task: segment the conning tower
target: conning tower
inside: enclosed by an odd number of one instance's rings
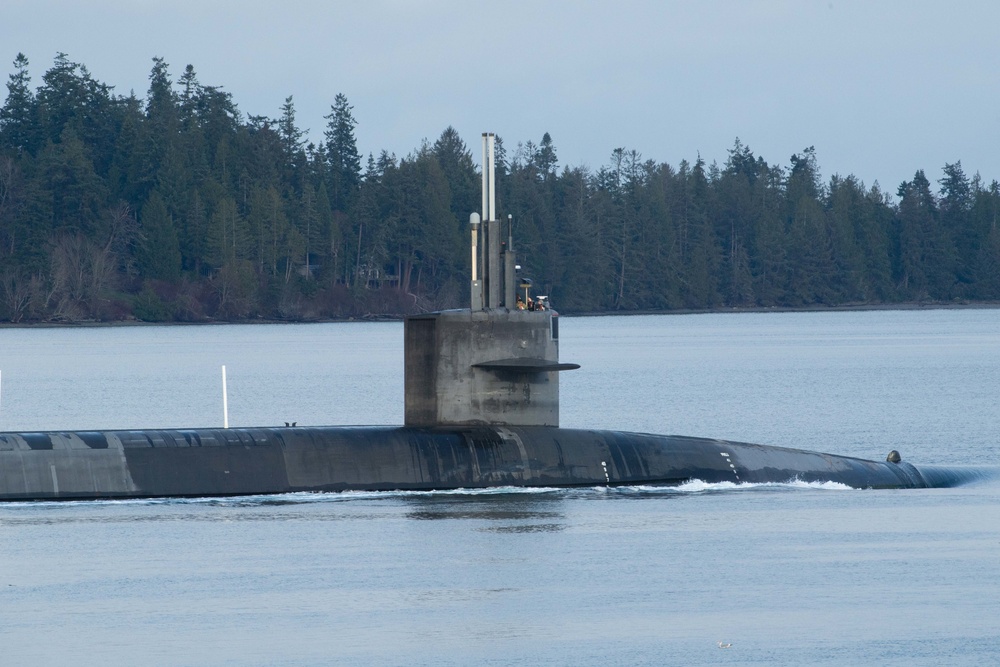
[[[558,371],[580,368],[577,364],[561,364],[558,353],[558,314],[550,309],[528,309],[530,281],[518,282],[510,217],[508,221],[506,243],[502,242],[501,222],[496,215],[495,178],[495,134],[483,133],[482,214],[473,213],[470,217],[472,275],[470,308],[407,317],[405,321],[405,425],[412,426],[479,424],[504,424],[522,426],[559,426],[559,396]],[[519,289],[525,292],[521,300]]]

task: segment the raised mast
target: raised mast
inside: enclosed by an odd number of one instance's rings
[[[579,367],[558,361],[558,330],[556,313],[550,310],[519,310],[516,306],[516,265],[513,250],[512,218],[508,214],[506,231],[496,213],[495,135],[483,133],[482,212],[470,214],[471,302],[469,310],[450,310],[406,317],[405,327],[405,423],[410,426],[432,426],[466,424],[489,424],[559,426],[558,372]]]
[[[477,307],[477,299],[473,296],[472,309],[498,309],[504,305],[501,300],[501,231],[496,212],[495,137],[494,133],[483,133],[482,138],[483,161],[482,172],[482,202],[481,221],[484,229],[481,240],[482,274],[482,293],[481,306]],[[477,225],[470,219],[474,238],[477,234]],[[473,281],[479,276],[474,276]]]

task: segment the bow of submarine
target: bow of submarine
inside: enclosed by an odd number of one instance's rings
[[[695,437],[610,431],[585,431],[552,428],[552,437],[581,455],[598,478],[606,473],[605,483],[615,485],[653,484],[674,485],[697,479],[709,483],[729,482],[738,483],[832,482],[855,488],[941,488],[1000,478],[1000,469],[986,466],[917,466],[905,461],[894,463],[781,447]],[[600,467],[595,469],[595,458],[601,458]]]

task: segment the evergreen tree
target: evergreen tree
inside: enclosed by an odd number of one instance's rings
[[[754,239],[754,250],[751,261],[755,282],[754,291],[759,305],[769,307],[784,305],[785,278],[788,266],[787,253],[787,236],[785,220],[785,200],[782,188],[784,177],[782,169],[776,166],[767,168],[755,184],[755,203],[760,196],[760,212],[753,235]]]
[[[343,232],[338,219],[331,207],[325,183],[321,180],[316,188],[315,204],[317,224],[319,232],[317,250],[320,261],[320,274],[327,283],[335,283],[342,279],[346,272],[345,264],[346,250]]]
[[[22,169],[22,165],[30,163],[30,158],[23,158],[19,161],[0,154],[0,266],[4,273],[14,277],[23,285],[32,275],[42,273],[46,263],[46,248],[52,228],[52,199],[42,189],[37,179],[33,179]],[[22,309],[12,307],[12,312],[20,313]]]
[[[128,199],[134,204],[139,205],[148,200],[152,191],[160,185],[161,172],[174,148],[180,126],[176,96],[173,90],[168,66],[162,58],[153,58],[154,64],[149,77],[150,85],[147,95],[144,118],[134,139],[129,137],[129,142],[134,142],[133,151],[129,156],[127,192]],[[130,134],[134,131],[128,128]]]
[[[606,306],[604,286],[613,283],[613,270],[608,256],[604,251],[601,218],[605,208],[603,193],[595,190],[592,175],[582,168],[564,170],[560,182],[557,216],[562,222],[556,233],[557,244],[565,257],[563,274],[552,277],[554,288],[551,292],[555,307],[578,311],[597,311]],[[515,239],[515,247],[519,252],[520,234]]]
[[[813,303],[828,303],[833,297],[826,284],[833,271],[833,252],[831,235],[819,200],[822,193],[814,147],[810,147],[791,157],[791,166],[786,187],[787,274],[786,279],[786,298],[792,306]]]
[[[239,173],[227,161],[230,157],[229,153],[235,137],[242,125],[242,116],[232,98],[231,94],[216,86],[203,86],[198,89],[195,100],[202,142],[205,148],[205,164],[215,167],[214,177],[222,184],[229,184],[233,176]]]
[[[463,246],[458,230],[458,224],[451,211],[451,193],[444,172],[427,146],[423,150],[402,161],[399,168],[399,185],[400,191],[396,245],[398,255],[400,288],[405,293],[411,293],[429,286],[439,285],[454,277],[454,267]]]
[[[944,234],[940,224],[938,207],[923,170],[917,170],[913,180],[900,185],[897,194],[901,197],[897,219],[899,239],[899,286],[908,298],[925,299],[950,299],[954,281],[953,264],[952,260],[954,252],[951,238]]]
[[[231,264],[237,260],[248,260],[252,255],[249,249],[250,241],[250,236],[246,220],[239,214],[237,205],[234,199],[230,197],[226,197],[218,202],[210,217],[207,232],[207,252],[205,258],[212,267],[220,269],[227,264]]]
[[[330,172],[330,189],[331,205],[338,210],[347,211],[357,194],[361,176],[361,159],[356,144],[354,129],[357,123],[352,114],[353,107],[349,104],[345,95],[338,94],[331,108],[331,113],[323,118],[329,120],[325,134],[327,156]]]
[[[870,300],[874,296],[870,279],[866,271],[862,243],[870,241],[864,227],[872,223],[866,219],[865,192],[862,184],[853,176],[842,178],[836,175],[831,177],[827,192],[826,205],[828,222],[831,238],[834,272],[828,279],[828,286],[837,302],[850,302]],[[881,252],[888,256],[888,247],[881,242]]]
[[[545,131],[540,143],[535,157],[535,161],[541,174],[546,177],[550,177],[555,175],[558,164],[556,153],[550,134]]]
[[[435,143],[432,150],[447,181],[451,195],[450,210],[463,231],[469,215],[480,208],[481,204],[480,190],[481,182],[470,151],[455,129],[449,126]]]
[[[279,216],[271,196],[274,188],[254,188],[248,209],[247,226],[253,237],[254,258],[258,273],[267,274],[273,277],[279,273],[278,264],[283,255],[280,243],[287,222],[283,214]]]
[[[84,75],[79,64],[69,61],[67,54],[61,52],[56,55],[53,66],[43,76],[43,85],[38,89],[36,97],[38,126],[31,152],[41,149],[47,142],[59,142],[61,136],[69,123],[73,122],[73,130],[78,137],[83,128],[81,114],[87,98],[87,94]]]
[[[184,210],[179,238],[179,247],[182,259],[182,268],[200,275],[207,247],[207,235],[208,224],[205,206],[197,189],[189,193],[189,201]]]
[[[873,292],[864,294],[866,301],[887,302],[897,299],[896,285],[893,280],[893,241],[891,234],[894,227],[895,212],[888,193],[883,192],[876,181],[866,194],[864,202],[863,224],[857,234],[859,248],[863,248],[865,271]]]
[[[978,270],[978,277],[975,294],[976,298],[992,300],[1000,300],[1000,185],[995,179],[988,188],[982,187],[974,188],[975,201],[973,210],[978,227],[982,230],[983,241],[976,259]]]
[[[138,190],[134,185],[137,174],[135,170],[138,164],[135,159],[138,149],[143,122],[143,114],[140,101],[134,94],[121,101],[122,110],[121,114],[122,120],[118,134],[114,141],[113,154],[106,181],[111,197],[115,199],[122,199],[135,204],[138,197]]]
[[[400,268],[398,262],[393,262],[391,248],[395,242],[398,229],[398,214],[401,208],[397,193],[390,192],[390,185],[394,180],[395,168],[382,169],[370,155],[355,210],[358,239],[355,256],[359,285],[380,286],[394,282],[398,288],[402,286],[399,280]]]
[[[198,81],[193,65],[188,64],[179,80],[181,91],[178,97],[178,103],[179,119],[183,130],[189,130],[197,123],[199,115],[198,103],[201,93],[201,87]]]
[[[158,191],[154,191],[142,209],[140,220],[143,237],[143,248],[141,256],[140,271],[144,278],[172,282],[179,278],[181,269],[181,255],[174,221]]]
[[[721,257],[710,212],[712,208],[710,183],[704,169],[704,162],[699,156],[691,172],[690,197],[688,208],[690,231],[690,250],[687,274],[691,303],[703,308],[716,306],[719,302],[717,275]]]
[[[23,53],[19,53],[14,61],[15,73],[11,74],[7,85],[8,93],[5,104],[0,110],[0,148],[6,147],[13,149],[18,153],[30,150],[34,144],[33,139],[38,130],[35,120],[35,99],[30,87],[30,77],[28,71],[28,59]]]
[[[943,169],[944,175],[939,181],[940,191],[939,205],[941,233],[952,238],[955,246],[955,273],[963,296],[967,296],[977,278],[977,257],[980,246],[984,240],[973,224],[971,214],[973,202],[971,185],[959,161],[953,164],[945,164]]]
[[[292,96],[288,96],[281,108],[282,114],[278,122],[278,129],[281,145],[288,165],[293,164],[296,157],[302,149],[305,143],[303,137],[305,133],[297,127],[295,119],[295,110]]]
[[[79,233],[90,238],[100,238],[106,235],[102,223],[102,213],[106,206],[107,196],[103,182],[94,171],[92,163],[87,156],[85,147],[71,126],[67,126],[61,135],[58,143],[49,142],[39,158],[44,187],[51,198],[52,226],[55,230]]]
[[[757,180],[759,166],[749,148],[743,145],[737,137],[716,187],[718,212],[717,223],[718,235],[724,242],[721,288],[726,303],[733,305],[751,305],[754,299],[749,255],[756,221],[754,186]]]

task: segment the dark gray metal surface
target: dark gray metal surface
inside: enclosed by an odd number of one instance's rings
[[[420,490],[514,486],[676,485],[696,478],[708,482],[742,482],[833,481],[857,488],[912,488],[950,486],[992,475],[991,468],[916,467],[904,461],[895,464],[775,447],[689,437],[537,427],[482,426],[426,428],[404,427],[307,427],[234,429],[160,430],[0,434],[0,500],[18,500],[263,494],[302,491],[387,490]]]
[[[404,378],[405,404],[404,421],[407,426],[467,425],[480,423],[554,427],[559,425],[559,386],[558,371],[576,368],[576,364],[559,363],[557,318],[552,311],[485,311],[453,310],[408,317],[404,325]]]

